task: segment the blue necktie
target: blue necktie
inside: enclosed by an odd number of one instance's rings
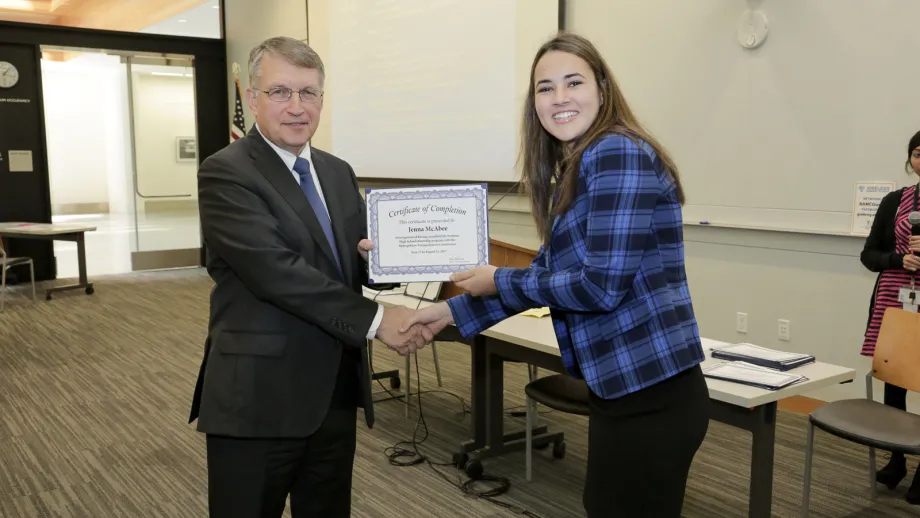
[[[299,175],[301,188],[308,200],[323,230],[335,258],[340,274],[342,274],[342,270],[341,263],[335,242],[331,225],[331,221],[326,210],[325,205],[313,181],[310,163],[302,157],[298,157],[295,162],[293,170]]]

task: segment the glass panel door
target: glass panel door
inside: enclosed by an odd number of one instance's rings
[[[197,198],[197,172],[198,166],[194,64],[189,56],[157,56],[131,55],[121,57],[126,65],[129,127],[132,161],[129,182],[133,187],[133,237],[131,261],[133,271],[200,266],[201,240]]]

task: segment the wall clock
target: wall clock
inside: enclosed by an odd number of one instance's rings
[[[19,73],[17,68],[12,64],[5,61],[0,61],[0,88],[11,88],[17,84],[19,80]]]

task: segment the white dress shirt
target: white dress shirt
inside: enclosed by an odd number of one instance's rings
[[[298,157],[287,151],[277,146],[267,139],[256,124],[256,128],[260,134],[284,162],[287,167],[291,172],[298,184],[300,184],[300,175],[293,168]],[[301,153],[299,157],[308,161],[310,165],[311,175],[314,184],[319,194],[321,200],[323,200],[323,205],[328,215],[328,209],[322,189],[311,158],[311,148],[309,142]],[[382,320],[384,306],[378,304],[378,309],[367,335],[367,339],[372,339],[376,336],[376,332]]]

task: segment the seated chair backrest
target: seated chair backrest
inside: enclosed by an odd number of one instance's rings
[[[920,392],[920,313],[916,313],[897,308],[888,308],[885,312],[875,350],[872,367],[874,377],[884,382],[915,392]]]

